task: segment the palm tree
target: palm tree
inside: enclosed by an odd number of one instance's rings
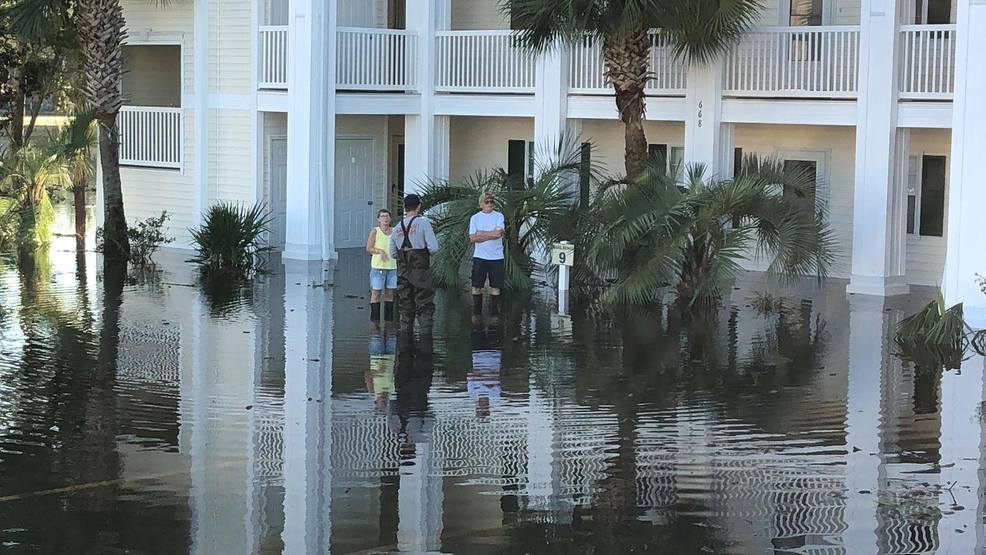
[[[120,87],[123,69],[123,57],[122,46],[125,36],[123,11],[119,0],[76,0],[75,12],[76,26],[80,39],[84,61],[84,93],[93,109],[99,132],[99,148],[100,164],[103,172],[104,230],[104,255],[107,260],[127,263],[130,249],[123,200],[119,161],[119,132],[117,124],[118,112],[123,103]]]
[[[56,139],[57,143],[62,150],[61,154],[70,180],[74,198],[75,218],[75,230],[78,250],[84,250],[84,241],[86,230],[85,195],[89,177],[94,169],[91,155],[97,141],[95,128],[93,124],[94,116],[91,110],[75,112],[70,118],[68,124],[61,129]]]
[[[647,143],[643,126],[645,110],[645,86],[649,76],[648,65],[651,47],[650,29],[658,29],[658,40],[672,46],[676,57],[703,64],[712,62],[743,35],[755,22],[762,4],[760,0],[500,0],[501,7],[519,27],[519,37],[523,45],[537,52],[554,47],[558,41],[571,44],[587,39],[601,41],[606,76],[614,88],[617,108],[625,127],[625,159],[626,175],[633,180],[644,171],[647,161]]]
[[[524,177],[511,175],[501,168],[478,172],[460,181],[435,180],[425,184],[422,201],[442,246],[431,263],[435,283],[442,287],[454,287],[462,283],[460,276],[463,264],[469,254],[468,230],[470,217],[478,211],[477,201],[481,192],[491,192],[497,201],[496,209],[505,215],[506,227],[504,234],[505,268],[505,287],[514,290],[531,290],[534,284],[531,275],[537,265],[532,256],[537,249],[545,247],[556,238],[558,223],[570,217],[577,197],[570,183],[574,172],[579,172],[581,157],[576,141],[562,138],[549,162],[539,166],[536,179],[529,180]]]
[[[802,169],[785,169],[782,163],[750,156],[745,160],[740,174],[732,180],[703,179],[704,167],[690,167],[685,187],[663,172],[649,171],[632,184],[619,184],[601,189],[579,235],[586,246],[586,263],[597,275],[615,278],[603,294],[604,300],[623,304],[645,304],[653,301],[660,287],[674,287],[679,301],[690,307],[696,304],[713,307],[720,298],[720,289],[740,271],[740,260],[758,258],[769,259],[768,273],[778,278],[795,279],[809,275],[826,276],[834,259],[835,242],[825,220],[825,209],[815,201],[813,178]]]

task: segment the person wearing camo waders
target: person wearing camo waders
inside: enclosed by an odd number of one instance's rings
[[[411,332],[416,318],[420,330],[425,333],[431,332],[435,308],[434,303],[434,288],[430,266],[430,259],[438,250],[439,246],[432,225],[428,219],[420,215],[421,203],[419,196],[415,194],[408,194],[404,200],[404,217],[394,229],[390,243],[390,254],[397,262],[397,305],[401,331]]]

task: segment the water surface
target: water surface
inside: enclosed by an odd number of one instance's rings
[[[753,301],[767,287],[757,275],[746,276],[716,317],[689,325],[665,308],[615,316],[578,309],[572,319],[556,316],[550,302],[515,301],[502,320],[472,320],[461,294],[442,294],[433,337],[402,341],[394,329],[368,323],[364,254],[345,252],[333,267],[288,263],[245,288],[202,287],[181,253],[161,253],[158,270],[118,283],[103,274],[95,255],[76,258],[72,244],[57,243],[50,258],[26,265],[4,256],[0,268],[0,545],[15,552],[242,553],[347,553],[412,552],[501,553],[974,553],[984,549],[982,359],[972,356],[958,371],[919,372],[894,357],[890,339],[896,322],[921,304],[921,294],[887,301],[844,295],[844,282],[788,290],[781,309],[762,314]]]

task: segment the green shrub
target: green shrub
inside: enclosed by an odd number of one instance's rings
[[[20,217],[17,200],[9,197],[0,197],[0,251],[7,251],[11,249],[15,246]]]
[[[173,242],[174,238],[164,234],[163,229],[165,224],[171,217],[163,210],[160,216],[147,218],[142,220],[136,220],[132,226],[128,224],[128,236],[130,244],[130,263],[137,267],[143,267],[153,265],[153,254],[163,245]],[[104,242],[103,227],[98,227],[95,232],[96,242],[95,252],[103,252]]]
[[[43,192],[39,201],[34,204],[25,203],[19,209],[20,216],[18,224],[16,241],[19,249],[30,251],[50,245],[52,233],[52,227],[55,217],[54,209],[46,192]]]
[[[268,252],[270,248],[266,243],[266,236],[271,218],[265,207],[261,205],[256,205],[250,208],[232,203],[224,202],[211,206],[206,213],[203,224],[200,228],[190,230],[197,255],[191,260],[200,265],[205,272],[245,275],[259,269],[262,254]]]

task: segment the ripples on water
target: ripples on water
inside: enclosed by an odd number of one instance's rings
[[[160,254],[160,272],[130,279],[118,303],[92,255],[78,262],[70,247],[57,245],[50,262],[20,267],[8,256],[0,262],[0,543],[6,549],[49,552],[426,552],[887,553],[972,553],[983,546],[981,424],[982,360],[970,359],[959,372],[918,373],[892,356],[888,341],[895,322],[921,301],[915,297],[884,303],[846,298],[837,282],[825,290],[792,291],[782,310],[763,315],[753,307],[754,292],[765,289],[754,277],[740,286],[714,321],[688,326],[663,310],[618,317],[559,318],[539,302],[532,310],[516,305],[501,322],[473,323],[462,300],[444,295],[433,341],[400,342],[395,331],[368,325],[362,255],[344,253],[332,287],[315,287],[323,270],[293,264],[234,292],[202,289],[179,253]]]

